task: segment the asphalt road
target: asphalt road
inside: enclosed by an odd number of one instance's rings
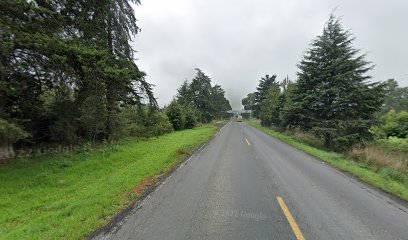
[[[212,141],[193,156],[186,164],[171,175],[149,198],[145,199],[140,209],[132,211],[122,222],[118,223],[114,231],[102,233],[94,239],[173,239],[177,240],[188,239],[344,239],[403,239],[408,240],[408,208],[406,203],[400,202],[373,188],[364,184],[316,159],[243,123],[229,122]]]

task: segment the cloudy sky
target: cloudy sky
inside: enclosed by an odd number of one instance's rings
[[[134,47],[137,51],[138,64],[148,75],[147,80],[155,85],[155,94],[161,106],[169,103],[176,93],[177,88],[186,79],[191,80],[194,75],[194,68],[200,68],[211,77],[214,84],[220,84],[225,90],[234,109],[241,109],[241,100],[248,93],[254,91],[260,78],[266,74],[277,74],[279,81],[287,75],[293,80],[296,76],[296,65],[312,39],[319,35],[332,10],[337,7],[335,14],[343,17],[343,25],[356,36],[355,46],[368,54],[368,59],[377,66],[371,73],[373,80],[378,81],[394,78],[403,86],[408,86],[408,0],[342,0],[253,0],[249,1],[225,0],[142,0],[142,5],[135,8],[139,26],[143,29],[135,39]]]

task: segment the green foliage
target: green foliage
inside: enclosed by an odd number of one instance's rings
[[[399,154],[408,156],[408,138],[389,137],[388,139],[379,139],[375,141],[375,142],[380,144],[382,148],[386,148],[389,152],[393,152]]]
[[[384,105],[383,109],[381,113],[382,115],[387,113],[388,112],[393,109],[398,112],[403,111],[408,111],[408,87],[399,87],[397,82],[393,79],[388,79],[385,83],[386,96],[385,97]]]
[[[197,73],[191,83],[185,81],[178,90],[177,97],[177,101],[184,109],[193,108],[191,113],[196,112],[195,116],[200,121],[205,123],[211,121],[215,119],[221,119],[228,116],[227,111],[232,109],[229,102],[225,96],[225,91],[218,85],[212,86],[210,77],[203,72],[199,69],[196,69]],[[192,124],[194,121],[194,117],[189,120]]]
[[[299,64],[298,80],[291,93],[291,100],[286,102],[284,118],[284,122],[290,127],[300,127],[305,131],[310,131],[323,140],[326,147],[341,150],[347,149],[356,143],[371,138],[369,130],[375,122],[375,113],[381,108],[383,93],[383,85],[379,83],[372,83],[366,82],[371,78],[365,74],[373,67],[365,59],[365,55],[358,55],[358,51],[351,45],[354,39],[349,32],[344,30],[339,20],[331,15],[323,30],[323,34],[313,41],[309,49]]]
[[[197,124],[199,119],[200,119],[200,112],[196,109],[190,106],[183,106],[184,113],[185,117],[185,123],[184,128],[186,129],[190,129],[194,128]]]
[[[260,113],[259,117],[261,120],[261,124],[264,126],[270,126],[271,124],[278,125],[280,124],[280,109],[282,108],[283,100],[281,93],[280,84],[274,81],[271,84],[267,93],[260,105]]]
[[[173,131],[173,126],[168,117],[165,113],[157,111],[156,111],[149,116],[150,122],[150,131],[149,131],[151,136],[158,136],[162,135],[166,133],[169,133]]]
[[[393,170],[395,169],[385,167],[380,170],[380,174],[386,177],[387,178],[401,182],[406,182],[408,185],[408,176],[405,174],[399,171]]]
[[[18,1],[0,1],[0,54],[0,117],[18,123],[32,135],[31,143],[55,141],[60,142],[74,142],[80,139],[93,141],[117,137],[121,129],[119,116],[122,110],[130,106],[147,104],[153,108],[157,107],[152,91],[152,86],[144,80],[145,73],[139,70],[134,61],[133,50],[130,44],[133,36],[139,32],[132,4],[139,4],[139,0],[61,1],[20,0]]]
[[[260,117],[261,111],[262,102],[265,100],[271,87],[276,83],[276,75],[269,76],[267,73],[265,76],[266,77],[262,77],[257,88],[257,91],[253,94],[255,94],[255,103],[253,107],[253,113],[254,117]]]
[[[391,136],[402,138],[408,138],[408,112],[404,111],[402,111],[398,113],[393,109],[386,114],[385,119],[385,124],[382,126],[372,129],[376,132],[378,137],[380,138],[383,136],[388,138],[389,137],[393,137]]]
[[[193,92],[190,85],[186,79],[177,91],[177,102],[183,106],[192,106],[194,97]]]
[[[176,131],[185,129],[184,128],[185,122],[185,116],[181,105],[179,104],[174,100],[173,100],[170,105],[166,108],[166,114],[169,120],[173,127]]]
[[[7,165],[0,165],[0,181],[2,185],[0,189],[0,225],[1,239],[85,239],[94,231],[106,225],[116,214],[134,201],[142,193],[134,189],[146,180],[153,184],[159,176],[173,168],[186,157],[185,152],[200,146],[206,142],[217,132],[217,128],[210,125],[198,128],[172,133],[142,141],[139,139],[122,142],[113,148],[106,147],[102,149],[96,148],[92,152],[86,147],[79,152],[67,155],[42,156]]]
[[[1,140],[6,140],[12,143],[29,136],[29,134],[20,127],[3,119],[0,118],[0,137],[4,138],[6,138]]]
[[[244,110],[254,110],[255,102],[256,104],[255,99],[255,93],[250,93],[244,98],[243,98],[241,102],[244,107]]]
[[[213,112],[214,114],[214,106],[211,100],[212,89],[210,77],[203,72],[199,69],[196,69],[197,73],[190,85],[190,88],[193,94],[193,100],[192,105],[200,111],[202,115],[201,122],[210,122],[214,117]]]

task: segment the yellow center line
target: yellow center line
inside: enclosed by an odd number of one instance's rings
[[[247,141],[249,140],[245,138],[246,141],[249,146],[251,145],[249,141]]]
[[[281,197],[280,198],[278,195],[277,200],[291,227],[297,239],[298,240],[305,240],[301,231],[295,220],[289,210],[284,201]]]

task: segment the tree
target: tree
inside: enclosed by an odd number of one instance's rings
[[[291,100],[295,98],[294,97],[296,84],[290,81],[284,81],[283,85],[282,104],[282,108],[280,114],[280,118],[281,126],[285,128],[289,128],[293,125],[296,125],[297,122],[299,122],[299,117],[293,110],[295,109],[294,106],[295,103]]]
[[[159,136],[173,131],[173,126],[170,122],[168,116],[164,113],[160,111],[155,111],[150,115],[149,119],[150,125],[148,129],[149,136]]]
[[[268,76],[270,75],[266,74],[265,77],[262,77],[257,88],[257,90],[255,93],[255,103],[253,107],[254,113],[253,112],[254,117],[260,117],[261,107],[261,105],[263,101],[266,97],[268,93],[269,90],[274,83],[276,83],[276,75]]]
[[[214,112],[211,114],[216,118],[220,118],[218,119],[225,117],[227,113],[227,111],[232,110],[232,109],[229,102],[226,98],[225,96],[225,92],[221,87],[220,85],[215,85],[212,87],[211,96],[212,106],[214,106]]]
[[[280,125],[280,111],[282,107],[283,103],[283,100],[280,85],[276,82],[271,85],[267,94],[265,98],[262,102],[260,106],[260,114],[259,118],[261,119],[261,124],[264,126],[269,126],[273,125],[278,126]]]
[[[397,112],[402,111],[408,111],[408,87],[400,87],[398,86],[398,82],[393,79],[390,79],[385,82],[385,89],[386,93],[385,97],[384,106],[382,111],[382,115],[388,112],[393,109],[397,111]]]
[[[229,102],[225,96],[225,92],[220,85],[216,85],[212,86],[211,78],[204,73],[204,72],[197,68],[197,73],[191,83],[185,80],[178,90],[176,97],[177,101],[186,111],[186,118],[190,118],[188,121],[192,123],[196,121],[207,122],[217,118],[223,118],[228,114],[227,111],[232,109]],[[191,116],[194,112],[195,117]]]
[[[244,107],[244,110],[254,110],[255,102],[255,93],[250,93],[244,98],[243,98],[241,102]]]
[[[408,136],[408,112],[404,111],[402,111],[398,113],[393,109],[386,114],[385,119],[385,123],[384,125],[380,127],[380,129],[384,134],[387,138],[392,137],[407,138]]]
[[[13,144],[14,143],[19,140],[28,136],[29,134],[20,127],[3,119],[0,118],[0,160],[11,158],[13,158],[15,155]]]
[[[190,106],[183,106],[184,113],[185,117],[185,123],[184,128],[186,129],[190,129],[194,128],[197,124],[199,119],[200,119],[200,112],[196,109]]]
[[[185,116],[181,105],[179,104],[178,104],[174,99],[166,109],[166,114],[169,120],[173,127],[176,131],[185,129],[184,128],[185,122]]]
[[[383,85],[379,83],[368,83],[369,77],[366,73],[373,67],[365,59],[366,55],[358,55],[359,51],[355,49],[352,45],[354,39],[349,31],[344,30],[339,19],[331,15],[323,30],[323,34],[315,39],[299,64],[298,80],[291,94],[290,106],[286,106],[286,123],[293,127],[297,126],[304,130],[309,131],[323,139],[325,146],[330,148],[343,149],[349,147],[355,143],[371,137],[369,130],[375,121],[374,113],[381,108],[383,93]]]
[[[192,81],[190,86],[193,96],[193,106],[201,112],[202,117],[201,122],[207,122],[211,121],[214,117],[213,113],[214,113],[215,109],[211,99],[212,90],[211,81],[210,77],[203,72],[197,68],[197,73]]]
[[[156,108],[157,104],[152,92],[152,86],[145,79],[145,73],[139,70],[134,61],[134,52],[130,44],[133,36],[139,32],[131,3],[140,4],[138,0],[64,1],[47,1],[34,0],[30,1],[0,1],[0,39],[2,43],[0,49],[0,116],[8,121],[15,122],[31,133],[32,137],[38,141],[71,141],[77,137],[97,140],[110,138],[116,135],[119,122],[118,117],[120,112],[130,105],[142,105],[146,103],[152,108]],[[63,93],[62,89],[69,89],[70,98],[64,100],[60,97],[49,97]]]
[[[176,91],[178,92],[176,96],[177,100],[177,102],[184,106],[192,106],[193,104],[193,94],[190,86],[187,80],[185,81],[184,81],[180,88]]]

